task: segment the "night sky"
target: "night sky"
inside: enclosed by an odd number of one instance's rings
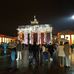
[[[17,31],[16,28],[20,25],[30,24],[30,20],[33,20],[33,16],[36,15],[38,20],[39,20],[39,23],[42,24],[46,23],[48,24],[52,24],[54,30],[52,31],[56,32],[61,31],[66,29],[70,29],[73,30],[74,28],[74,20],[69,19],[69,17],[71,17],[74,13],[74,0],[4,0],[0,1],[0,32],[1,34],[5,34],[15,36],[17,35]]]

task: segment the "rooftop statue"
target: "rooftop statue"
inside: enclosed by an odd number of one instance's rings
[[[32,22],[31,20],[31,24],[38,24],[39,23],[36,18],[36,16],[34,16],[34,20]]]

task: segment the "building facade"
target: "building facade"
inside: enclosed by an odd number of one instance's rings
[[[0,34],[0,45],[2,42],[9,43],[11,40],[14,41],[17,39],[15,37],[11,37],[3,34]]]
[[[58,38],[60,42],[61,39],[64,43],[67,39],[68,40],[70,45],[73,44],[74,44],[74,32],[70,30],[66,30],[58,33]]]
[[[31,25],[28,25],[18,26],[17,30],[18,32],[18,40],[19,40],[25,44],[29,44],[27,43],[33,44],[35,41],[37,44],[41,44],[48,43],[52,42],[52,27],[48,24],[39,24],[35,16],[34,17],[34,21],[31,21]]]

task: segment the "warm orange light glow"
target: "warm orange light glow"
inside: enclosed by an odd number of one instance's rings
[[[5,42],[7,43],[7,38],[5,38]]]
[[[5,38],[3,36],[3,42],[5,42]]]
[[[70,44],[70,35],[65,35],[65,40],[66,38],[69,42]]]
[[[1,36],[0,38],[0,44],[1,42]]]
[[[71,35],[72,40],[72,44],[74,44],[74,35]]]
[[[64,38],[64,35],[61,35],[61,38]]]

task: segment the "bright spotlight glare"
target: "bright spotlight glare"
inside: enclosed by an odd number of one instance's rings
[[[74,19],[74,15],[73,14],[71,18]]]

